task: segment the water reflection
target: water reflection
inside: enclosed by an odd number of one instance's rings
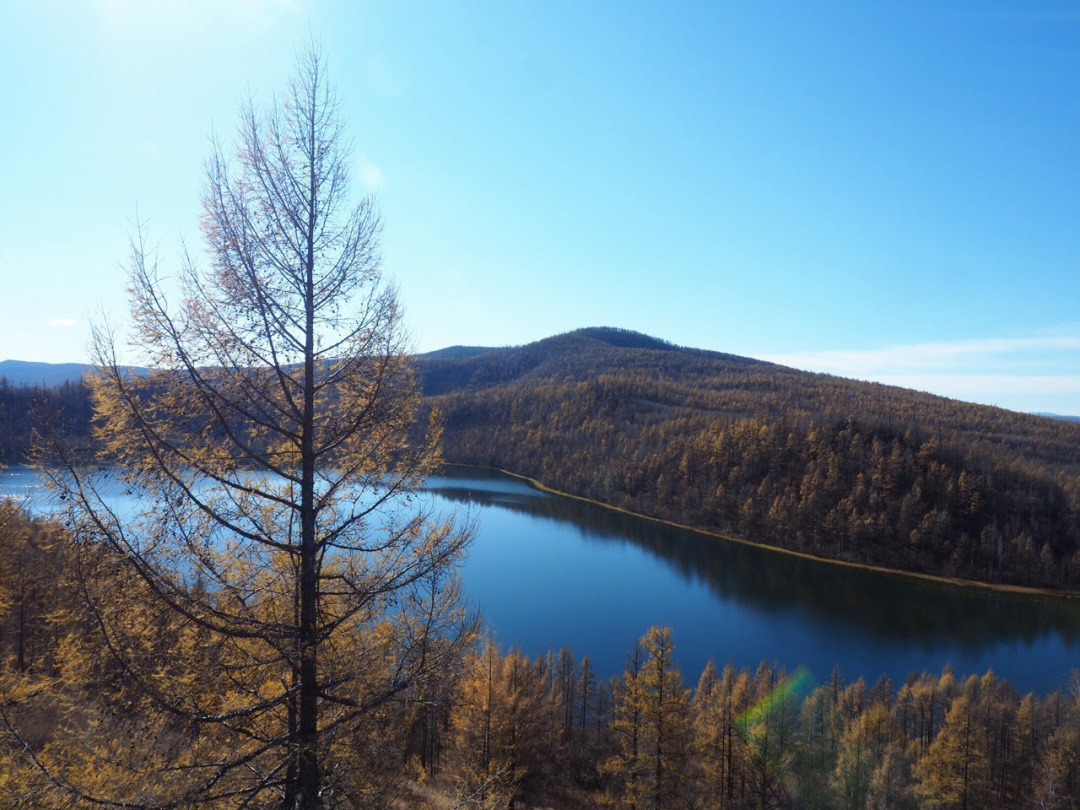
[[[448,465],[443,476],[429,480],[429,489],[449,501],[501,508],[532,517],[541,517],[582,530],[586,540],[601,543],[633,543],[693,582],[704,582],[718,598],[735,601],[764,613],[808,612],[819,619],[854,626],[879,638],[934,647],[946,642],[974,654],[1005,641],[1032,642],[1053,633],[1072,645],[1080,640],[1080,604],[1079,600],[1032,594],[1021,594],[946,584],[821,562],[728,541],[572,499],[548,495],[519,480],[509,479],[515,486],[492,486],[492,472]]]
[[[653,623],[673,627],[679,661],[691,683],[709,658],[752,668],[765,659],[790,668],[805,665],[822,680],[835,665],[847,676],[874,679],[883,673],[899,681],[912,671],[937,671],[951,663],[960,674],[993,670],[1025,690],[1048,691],[1063,685],[1071,668],[1080,666],[1080,600],[947,585],[814,561],[720,539],[537,490],[522,480],[484,469],[450,466],[429,479],[421,500],[436,512],[460,510],[478,519],[478,534],[462,573],[470,603],[484,611],[488,627],[504,645],[516,645],[532,656],[566,644],[591,657],[601,678],[618,672],[632,643]],[[33,512],[49,510],[32,471],[22,469],[0,474],[0,494],[22,497]],[[128,497],[119,490],[111,496],[122,510]]]

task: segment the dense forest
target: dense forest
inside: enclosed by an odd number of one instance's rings
[[[5,379],[0,379],[0,459],[8,463],[20,463],[26,460],[46,421],[55,422],[82,441],[89,437],[92,408],[88,389],[80,382],[66,382],[59,386],[48,388],[41,386],[9,385]]]
[[[443,454],[450,461],[497,467],[534,478],[554,488],[655,517],[830,558],[990,582],[1076,589],[1080,584],[1080,423],[980,406],[898,388],[803,372],[751,359],[678,347],[632,332],[590,328],[515,348],[456,347],[415,358],[426,409],[438,408],[444,417]],[[18,459],[32,442],[43,398],[76,435],[88,435],[91,405],[81,385],[69,384],[52,390],[0,385],[0,452],[9,460]]]
[[[517,349],[464,348],[416,358],[425,409],[439,408],[447,459],[508,468],[564,490],[654,515],[829,556],[1000,581],[1076,586],[1078,565],[1076,517],[1079,425],[791,370],[722,355],[680,349],[637,335],[604,330],[575,333]],[[532,657],[518,650],[501,651],[481,634],[429,650],[443,662],[427,676],[371,706],[326,775],[328,791],[357,806],[497,809],[538,807],[697,808],[1080,808],[1080,673],[1065,693],[1022,695],[992,674],[914,673],[903,683],[847,681],[836,671],[823,684],[765,661],[753,671],[708,665],[692,689],[679,670],[671,631],[654,627],[628,652],[624,671],[609,678],[568,648]],[[245,691],[275,674],[238,661],[240,646],[211,640],[183,614],[168,609],[112,550],[78,541],[61,524],[29,517],[7,502],[0,505],[0,808],[90,806],[74,786],[101,787],[127,807],[167,804],[197,755],[206,759],[223,742],[195,718],[179,722],[121,662],[132,658],[152,664],[192,702],[210,697],[223,708],[242,703]],[[0,385],[0,446],[8,459],[19,460],[48,415],[82,441],[88,438],[92,412],[83,386],[72,384],[49,390]],[[365,684],[394,678],[394,653],[347,657]],[[108,605],[128,622],[123,657],[92,604]],[[379,651],[382,628],[373,623],[355,649]],[[259,720],[270,737],[284,720],[271,714]]]
[[[956,401],[904,389],[808,373],[745,358],[677,347],[634,333],[591,328],[521,347],[417,358],[428,406],[442,411],[445,420],[444,455],[451,460],[507,469],[567,492],[656,517],[826,557],[991,582],[1076,588],[1080,583],[1080,424]]]
[[[1075,808],[1080,806],[1080,688],[1047,695],[1023,694],[991,675],[960,677],[952,672],[913,674],[903,684],[847,682],[836,672],[822,684],[763,662],[754,672],[708,665],[691,690],[680,675],[670,631],[653,628],[627,654],[625,671],[607,680],[567,648],[533,658],[478,639],[437,672],[373,710],[341,756],[350,766],[328,775],[331,792],[365,807],[494,808],[613,806],[619,808]],[[225,706],[245,683],[230,665],[229,647],[209,649],[199,629],[175,612],[162,609],[106,550],[74,542],[60,525],[28,519],[10,504],[1,504],[0,537],[0,808],[67,808],[84,806],[66,780],[99,781],[131,806],[155,806],[183,773],[191,747],[211,751],[216,739],[197,722],[173,722],[109,652],[112,639],[80,596],[81,588],[104,588],[145,625],[134,651],[169,664],[167,675],[192,692],[213,691]],[[376,681],[386,660],[363,658],[354,662]],[[131,749],[141,752],[134,767],[121,765]],[[189,653],[165,656],[165,648]]]

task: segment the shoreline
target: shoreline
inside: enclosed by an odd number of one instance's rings
[[[650,521],[713,538],[789,555],[816,562],[855,568],[882,574],[916,579],[961,588],[976,588],[999,592],[1049,597],[1080,602],[1080,591],[1000,583],[992,583],[894,568],[884,566],[819,556],[805,552],[733,536],[710,530],[647,515],[590,498],[558,490],[528,476],[488,465],[469,464],[444,460],[442,464],[486,470],[492,470],[525,481],[539,491],[587,503],[637,518]]]
[[[1032,596],[1049,597],[1080,603],[1080,590],[1053,589],[1044,587],[989,582],[946,576],[820,556],[806,552],[743,538],[662,518],[654,517],[587,497],[566,492],[547,485],[535,478],[490,465],[469,464],[444,459],[441,464],[483,470],[491,470],[526,482],[538,491],[586,503],[632,517],[661,524],[707,537],[735,543],[772,552],[790,555],[814,562],[848,567],[885,575],[915,579],[958,588],[976,589]],[[5,466],[0,465],[0,474],[20,469],[32,469],[31,465],[21,464]]]

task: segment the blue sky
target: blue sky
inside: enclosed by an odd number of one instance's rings
[[[356,176],[377,194],[385,220],[385,266],[398,283],[415,344],[422,351],[451,344],[514,345],[586,325],[626,326],[683,344],[766,358],[809,369],[889,382],[1021,410],[1080,412],[1080,10],[1071,3],[572,3],[304,2],[300,0],[84,0],[11,0],[1,6],[0,224],[0,359],[85,360],[86,324],[96,311],[126,312],[122,259],[136,208],[170,261],[182,237],[197,246],[200,172],[211,131],[230,137],[238,101],[248,90],[264,101],[287,80],[295,48],[311,35],[322,42],[356,149]]]

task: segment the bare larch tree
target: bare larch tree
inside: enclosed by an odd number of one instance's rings
[[[158,753],[121,761],[114,745],[98,764],[116,775],[112,788],[83,786],[59,754],[40,764],[54,783],[74,794],[128,807],[196,804],[298,808],[360,805],[371,787],[356,754],[386,708],[421,693],[424,678],[459,659],[474,627],[462,611],[454,571],[470,536],[467,530],[433,518],[412,495],[438,461],[438,422],[412,430],[419,393],[407,356],[396,293],[381,275],[380,220],[371,197],[354,200],[348,179],[352,153],[340,127],[339,106],[317,47],[301,53],[290,87],[263,112],[251,100],[243,105],[235,154],[216,144],[207,163],[201,227],[209,259],[202,263],[185,250],[177,274],[165,274],[139,226],[132,239],[130,352],[122,362],[117,329],[98,327],[92,344],[100,370],[91,380],[99,452],[96,467],[69,455],[49,468],[83,548],[93,551],[82,590],[104,645],[143,710],[141,746],[158,745]],[[117,576],[100,575],[102,549],[110,550]],[[142,604],[139,622],[117,607],[126,602]],[[128,362],[153,369],[146,376],[125,370]]]

